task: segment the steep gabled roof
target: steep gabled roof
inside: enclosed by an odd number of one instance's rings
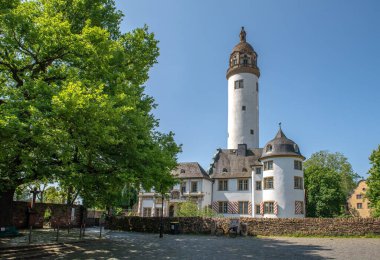
[[[238,155],[236,149],[219,149],[213,159],[213,162],[210,169],[210,174],[211,178],[246,178],[251,176],[252,167],[256,166],[260,166],[263,164],[258,160],[261,156],[262,150],[261,148],[256,148],[254,149],[247,149],[246,155]]]
[[[173,175],[179,178],[203,178],[210,179],[210,177],[206,171],[196,162],[184,162],[178,164],[177,168],[172,171]]]

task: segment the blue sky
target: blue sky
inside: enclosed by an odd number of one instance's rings
[[[248,40],[258,54],[258,63],[261,73],[260,80],[260,148],[274,137],[280,121],[286,135],[300,146],[302,153],[308,158],[312,153],[322,150],[344,153],[357,173],[365,177],[370,166],[368,156],[380,143],[380,1],[319,0],[315,1],[293,0],[281,1],[267,0],[263,1],[181,0],[116,0],[117,7],[125,14],[121,29],[124,33],[147,24],[159,41],[160,55],[158,62],[150,73],[150,78],[146,85],[146,92],[154,97],[158,105],[154,113],[160,120],[160,130],[165,132],[172,131],[176,133],[176,142],[183,144],[183,152],[179,156],[179,161],[197,161],[207,170],[216,148],[227,148],[227,86],[226,73],[230,52],[239,40],[240,27],[245,26]]]

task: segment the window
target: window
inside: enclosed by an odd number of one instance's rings
[[[262,168],[258,167],[256,169],[256,174],[261,174],[261,169]]]
[[[192,183],[191,181],[191,192],[197,192],[198,190],[198,182],[197,181],[193,181]]]
[[[228,205],[227,201],[219,201],[218,203],[219,213],[228,213]]]
[[[243,180],[238,180],[238,190],[242,191],[243,190],[248,190],[248,179],[241,179]]]
[[[182,195],[184,193],[186,193],[186,182],[182,182],[181,185],[181,191]]]
[[[239,214],[248,214],[248,201],[239,201]]]
[[[258,93],[259,90],[259,86],[257,81],[256,83],[256,90]]]
[[[246,111],[246,106],[242,106],[242,111]]]
[[[357,203],[357,209],[362,209],[363,207],[362,208],[362,203]]]
[[[304,178],[300,177],[295,176],[294,179],[294,189],[303,189],[303,179]]]
[[[161,215],[161,208],[156,208],[155,211],[155,215],[156,217],[160,217]]]
[[[180,193],[177,191],[172,191],[171,196],[172,199],[179,199],[180,197]]]
[[[304,208],[303,201],[295,201],[295,214],[304,214]]]
[[[247,170],[244,166],[244,168],[242,168],[242,172],[247,172]]]
[[[362,187],[362,191],[365,191],[366,190],[365,186],[363,189]]]
[[[264,202],[264,214],[274,214],[274,202]]]
[[[228,172],[227,168],[223,168],[223,172]]]
[[[267,189],[273,189],[274,187],[273,177],[268,177],[264,178],[264,187],[265,191]]]
[[[251,136],[252,135],[254,135],[254,130],[252,128],[250,131]]]
[[[185,170],[183,169],[181,169],[180,173],[185,173]]]
[[[268,161],[264,162],[264,171],[269,170],[273,170],[273,161]]]
[[[143,211],[143,217],[150,217],[151,215],[151,208],[145,208],[144,206]]]
[[[271,152],[273,148],[272,149],[272,144],[271,146],[270,144],[266,146],[266,152]]]
[[[228,189],[228,180],[219,180],[218,183],[218,190],[221,191],[227,191]]]
[[[234,89],[237,89],[244,88],[244,84],[243,80],[236,80],[234,83]]]
[[[260,208],[260,204],[256,204],[255,207],[255,213],[257,214],[261,214]]]
[[[261,181],[256,181],[256,190],[261,190],[262,189],[261,185]]]
[[[362,194],[357,194],[356,197],[356,199],[362,199]]]
[[[294,160],[294,169],[298,170],[302,170],[302,162],[297,160]]]

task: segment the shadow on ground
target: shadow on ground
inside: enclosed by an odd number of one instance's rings
[[[109,232],[106,239],[94,241],[89,241],[85,244],[76,246],[75,250],[71,249],[64,253],[59,259],[162,259],[258,259],[328,259],[317,254],[322,251],[331,250],[321,246],[315,245],[294,243],[280,239],[244,237],[231,238],[227,237],[219,237],[196,235],[165,235],[162,239],[158,238],[158,234],[150,234],[126,232]]]

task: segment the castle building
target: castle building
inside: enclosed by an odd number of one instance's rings
[[[297,144],[286,137],[280,126],[278,131],[273,140],[269,141],[263,148],[259,148],[259,83],[260,71],[258,67],[258,56],[253,47],[247,42],[244,27],[242,27],[240,34],[240,41],[233,49],[230,55],[229,64],[226,77],[228,82],[228,132],[227,149],[218,149],[214,157],[208,174],[203,173],[203,169],[199,166],[199,177],[202,181],[201,195],[196,197],[196,202],[199,208],[210,205],[214,211],[227,217],[247,216],[261,218],[305,218],[305,202],[304,177],[302,165],[305,158],[301,153]],[[154,198],[155,193],[142,192],[139,196],[139,216],[155,215],[147,208],[155,204],[147,198]],[[183,186],[191,182],[190,178],[184,185],[183,183],[185,179],[180,171],[187,163],[181,163],[173,174],[178,176]],[[166,210],[168,216],[174,216],[178,205],[171,204],[169,199],[165,205],[172,206],[172,210]],[[186,200],[191,194],[180,193],[179,200]],[[171,192],[176,191],[175,187]]]

